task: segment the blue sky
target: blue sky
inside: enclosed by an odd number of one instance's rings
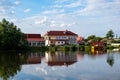
[[[5,18],[10,21],[15,23],[20,29],[21,27],[21,31],[25,33],[39,33],[43,35],[48,31],[51,30],[70,30],[76,33],[80,36],[86,37],[90,35],[105,36],[108,30],[112,29],[114,32],[114,33],[119,35],[120,37],[120,0],[0,0],[0,19],[1,21],[4,17]]]

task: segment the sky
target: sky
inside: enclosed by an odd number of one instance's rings
[[[113,33],[116,34],[119,36],[120,36],[120,0],[0,0],[0,21],[4,18],[9,21],[14,23],[17,27],[21,29],[22,32],[27,33],[38,33],[42,35],[44,35],[47,31],[54,30],[69,30],[73,32],[74,32],[80,36],[86,37],[90,35],[103,36],[105,36],[107,32],[111,29],[115,32]]]

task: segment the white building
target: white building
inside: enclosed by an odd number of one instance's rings
[[[78,36],[78,35],[70,31],[66,30],[67,31],[49,31],[46,33],[44,39],[45,37],[45,45],[48,46],[53,45],[51,44],[55,45],[59,45],[72,44],[77,44],[76,39]]]

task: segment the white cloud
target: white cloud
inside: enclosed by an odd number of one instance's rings
[[[18,5],[18,1],[13,2],[10,0],[0,0],[0,19],[7,18],[5,19],[9,19],[13,18],[15,13],[16,13],[16,8],[17,6],[15,5]]]
[[[54,21],[51,21],[50,26],[51,27],[56,27],[57,26],[56,21],[52,20]]]
[[[11,11],[12,14],[16,13],[14,12],[16,11]]]
[[[15,5],[19,5],[20,3],[20,1],[15,1],[14,3]]]
[[[26,13],[27,13],[31,11],[31,10],[32,9],[28,8],[23,11]]]
[[[72,8],[77,7],[81,5],[81,2],[80,1],[76,1],[76,2],[66,5],[65,7],[70,8]]]
[[[71,0],[56,0],[55,3],[61,3],[59,4],[64,3],[69,1]]]
[[[108,16],[115,15],[119,13],[120,13],[120,7],[119,9],[120,5],[120,1],[118,2],[116,1],[110,2],[103,0],[87,0],[86,3],[87,5],[82,9],[77,10],[79,11],[75,11],[75,14],[77,14],[81,16],[103,16],[101,17],[105,16]]]
[[[63,9],[59,10],[58,9],[55,9],[51,10],[47,10],[42,13],[45,14],[54,14],[63,13],[65,11]]]
[[[53,8],[62,8],[64,6],[56,4],[51,7]]]
[[[40,24],[38,25],[42,24],[45,24],[48,20],[47,16],[45,16],[40,20],[35,21],[35,24]]]
[[[59,26],[61,27],[65,27],[67,25],[63,23]]]
[[[62,23],[58,25],[61,27],[68,27],[66,28],[71,27],[75,25],[75,21],[74,23]]]

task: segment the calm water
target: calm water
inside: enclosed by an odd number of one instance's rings
[[[106,52],[100,51],[96,51],[91,53],[81,52],[75,51],[77,52],[64,52],[61,51],[57,52],[26,52],[28,53],[23,52],[21,53],[17,52],[17,53],[10,52],[4,53],[6,52],[0,52],[0,80],[120,80],[120,52],[114,52],[110,51]]]

